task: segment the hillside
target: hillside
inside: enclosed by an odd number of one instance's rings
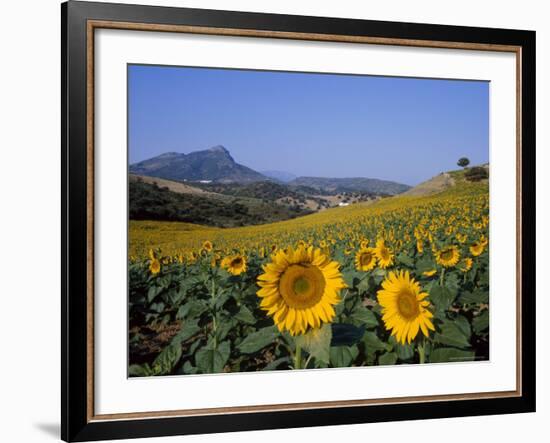
[[[207,150],[197,151],[187,154],[172,152],[166,153],[153,158],[130,165],[129,172],[133,174],[183,181],[212,181],[225,183],[236,182],[251,182],[269,180],[265,176],[245,166],[235,162],[227,149],[222,146],[216,146]]]
[[[287,172],[283,171],[271,170],[267,170],[265,171],[260,171],[264,176],[268,177],[280,182],[287,183],[297,178],[294,174]]]
[[[469,181],[472,182],[477,181],[486,182],[488,177],[489,170],[489,164],[484,164],[479,166],[475,166],[465,169],[443,172],[416,186],[403,193],[402,195],[417,196],[425,196],[437,194],[455,186]],[[487,177],[472,177],[471,173],[479,169],[486,170]]]
[[[370,178],[357,177],[351,178],[336,178],[314,177],[299,177],[287,184],[297,187],[302,186],[313,188],[325,193],[334,194],[345,192],[363,192],[384,195],[394,195],[399,194],[408,190],[411,186],[395,182]]]
[[[188,185],[188,184],[177,181],[170,180],[164,179],[157,177],[151,177],[132,174],[129,174],[129,182],[139,181],[150,184],[155,184],[162,188],[167,188],[171,191],[176,193],[187,194],[194,194],[207,196],[212,194],[211,193],[198,187]]]
[[[132,177],[129,182],[129,216],[130,220],[176,221],[197,224],[206,226],[231,227],[254,225],[275,222],[290,219],[310,213],[307,209],[297,206],[283,205],[254,198],[242,198],[207,192],[175,192],[169,188],[178,186],[172,182],[169,186],[163,186],[162,182],[156,183],[154,179],[146,178],[149,182],[144,181],[142,177]]]

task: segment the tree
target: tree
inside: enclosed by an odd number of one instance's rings
[[[464,157],[463,157],[459,159],[457,163],[458,166],[465,168],[470,164],[470,160],[468,158]]]

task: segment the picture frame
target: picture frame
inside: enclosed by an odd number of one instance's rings
[[[64,441],[83,441],[332,425],[497,414],[534,412],[536,392],[535,351],[535,32],[527,31],[331,18],[69,1],[61,5],[62,139],[62,286],[62,390],[61,433]],[[97,137],[95,97],[94,62],[98,49],[94,44],[94,35],[100,29],[232,37],[369,45],[429,49],[461,50],[514,54],[516,62],[516,171],[516,228],[516,302],[516,389],[503,391],[342,400],[330,399],[326,401],[154,411],[96,414],[94,402],[96,380],[95,365],[95,325],[97,321],[94,297],[96,292],[94,251],[98,248],[95,242],[94,206],[97,202],[98,175],[94,167],[94,141]]]

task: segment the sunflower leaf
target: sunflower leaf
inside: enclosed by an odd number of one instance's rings
[[[352,362],[357,356],[359,352],[357,346],[353,345],[355,346],[349,347],[342,346],[336,347],[330,347],[330,364],[334,367],[349,367]]]
[[[254,324],[256,321],[256,319],[252,313],[246,306],[242,305],[240,309],[234,317],[235,319],[247,324]]]
[[[442,344],[459,347],[466,347],[470,346],[470,331],[465,329],[463,324],[460,325],[453,321],[448,320],[443,322],[440,326],[440,332],[437,332],[434,336],[434,341]]]
[[[203,373],[218,373],[222,371],[230,355],[230,343],[226,341],[215,346],[210,342],[205,346],[196,352],[195,359],[197,366],[201,371]]]
[[[200,330],[199,326],[197,325],[197,321],[186,321],[183,326],[174,338],[172,339],[172,343],[176,343],[180,344],[191,337],[195,334]]]
[[[182,354],[182,350],[181,343],[177,342],[172,342],[167,346],[165,347],[155,359],[153,363],[153,368],[158,368],[157,374],[165,375],[166,374],[170,374],[180,359]]]
[[[429,271],[433,269],[435,269],[435,264],[432,259],[431,259],[427,256],[423,256],[423,257],[419,259],[416,263],[416,272],[419,276],[420,275],[424,272]]]
[[[397,257],[398,262],[408,267],[413,268],[414,266],[414,260],[405,253],[400,253]]]
[[[447,348],[439,348],[432,350],[430,354],[429,359],[431,363],[452,362],[469,361],[474,360],[475,356],[475,352],[471,351],[463,350],[455,348]]]
[[[289,357],[281,357],[271,362],[262,369],[262,371],[269,371],[277,369],[281,364],[290,362]]]
[[[209,308],[204,301],[200,300],[190,300],[190,301],[179,307],[176,317],[178,319],[190,318],[194,318],[199,316]]]
[[[489,302],[489,295],[488,291],[483,291],[476,287],[472,292],[466,291],[461,294],[459,301],[463,304],[481,304]]]
[[[376,315],[370,310],[364,306],[360,305],[353,310],[350,316],[350,320],[354,323],[360,326],[364,324],[366,328],[373,328],[378,326],[378,321]]]
[[[365,333],[365,326],[364,324],[359,327],[355,326],[351,324],[337,323],[331,324],[332,334],[331,346],[350,346],[360,341]]]
[[[392,352],[387,352],[381,355],[380,355],[378,359],[379,365],[393,365],[396,363],[397,359],[398,358],[396,353]]]
[[[489,326],[489,311],[485,309],[482,313],[473,319],[472,324],[474,331],[478,334],[486,330]]]
[[[393,344],[393,350],[397,355],[398,359],[403,361],[411,359],[414,355],[414,344],[405,344],[405,345],[398,343],[394,336],[390,336],[389,343]]]
[[[431,289],[429,295],[430,300],[435,306],[437,310],[443,312],[449,309],[453,302],[457,294],[447,288],[439,285],[434,285]]]
[[[153,286],[153,285],[149,287],[147,295],[147,301],[150,303],[162,292],[163,288],[159,286]]]
[[[273,326],[269,326],[261,329],[248,335],[244,339],[237,347],[240,351],[247,354],[251,354],[257,352],[267,346],[273,343],[276,339],[278,335],[277,329]]]
[[[307,333],[296,337],[296,344],[302,347],[318,361],[328,364],[330,361],[330,350],[332,335],[332,330],[331,325],[325,323],[321,328],[311,330]]]
[[[363,338],[363,342],[365,346],[367,354],[370,354],[377,351],[388,351],[392,350],[393,346],[389,343],[385,343],[379,339],[375,332],[365,331]]]

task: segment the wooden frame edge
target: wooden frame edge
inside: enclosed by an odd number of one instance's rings
[[[86,84],[87,100],[86,105],[87,119],[86,131],[87,137],[86,147],[87,165],[86,179],[87,235],[87,328],[87,391],[86,406],[88,423],[129,419],[171,417],[182,417],[264,412],[338,408],[373,405],[425,403],[449,400],[457,401],[483,399],[521,397],[523,392],[522,385],[522,259],[522,243],[521,239],[522,217],[522,53],[522,45],[503,45],[480,43],[466,43],[442,41],[304,33],[179,25],[169,25],[100,20],[87,20],[86,25],[87,42],[86,61],[87,80]],[[233,36],[237,36],[367,44],[421,47],[506,52],[516,53],[516,147],[517,163],[516,172],[517,190],[516,195],[517,229],[517,326],[518,330],[516,346],[516,391],[409,397],[401,397],[382,399],[318,402],[220,408],[213,408],[134,413],[105,414],[95,415],[94,410],[94,264],[94,81],[94,31],[99,28]]]

